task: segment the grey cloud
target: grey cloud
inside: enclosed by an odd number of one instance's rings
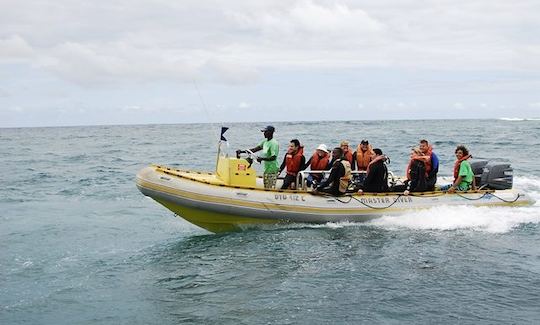
[[[504,1],[463,1],[439,2],[430,5],[405,2],[396,5],[388,2],[328,1],[303,0],[291,2],[273,1],[261,3],[229,1],[226,7],[218,1],[201,2],[195,1],[164,1],[157,2],[117,0],[105,3],[97,2],[59,0],[54,2],[28,1],[6,1],[0,11],[0,30],[10,34],[0,37],[0,56],[32,59],[34,64],[80,84],[116,81],[156,79],[186,81],[196,78],[209,81],[243,83],[256,81],[258,68],[297,68],[386,66],[460,69],[489,68],[516,69],[538,68],[538,37],[531,31],[539,29],[538,6],[534,1],[522,1],[518,6]],[[531,36],[514,37],[520,31]]]

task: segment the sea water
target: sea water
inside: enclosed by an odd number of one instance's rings
[[[157,163],[185,169],[213,171],[220,124],[181,124],[177,125],[110,126],[0,129],[0,324],[163,324],[196,323],[225,324],[436,323],[540,323],[540,206],[511,208],[439,207],[398,216],[386,216],[370,222],[317,225],[299,224],[259,227],[242,232],[213,234],[190,224],[143,195],[135,187],[135,173],[147,165]],[[289,140],[299,138],[309,155],[320,142],[332,147],[345,139],[355,145],[365,138],[391,158],[390,170],[403,175],[410,148],[423,138],[430,140],[441,160],[440,175],[451,176],[456,144],[466,144],[474,157],[512,163],[515,185],[540,202],[540,120],[420,120],[416,121],[288,122],[274,123],[283,158]],[[269,122],[227,124],[228,151],[255,146],[264,138],[259,130]]]

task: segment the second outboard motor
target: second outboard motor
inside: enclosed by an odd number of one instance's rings
[[[483,173],[484,169],[484,167],[488,164],[488,160],[474,160],[470,162],[470,163],[475,179],[475,183],[478,188],[482,185],[481,181],[481,177]]]
[[[511,189],[513,185],[513,168],[507,163],[489,163],[484,167],[480,182],[481,188],[485,188],[499,190]]]

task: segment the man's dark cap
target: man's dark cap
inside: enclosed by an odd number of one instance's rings
[[[383,153],[381,149],[377,148],[373,149],[373,152],[378,155],[382,155]]]
[[[261,129],[261,132],[267,132],[265,131],[275,132],[275,128],[273,126],[269,125],[267,126],[263,129]]]

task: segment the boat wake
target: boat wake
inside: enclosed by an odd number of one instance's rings
[[[418,230],[437,230],[441,231],[456,230],[471,230],[492,233],[506,233],[524,224],[536,224],[540,223],[540,209],[538,206],[523,208],[491,207],[444,206],[440,207],[409,213],[399,216],[385,216],[367,223],[373,226],[376,226],[391,230],[407,229]]]
[[[310,224],[290,224],[253,226],[258,229],[293,229],[322,228],[335,229],[347,227],[377,227],[392,231],[405,230],[449,231],[456,230],[467,230],[491,233],[506,233],[526,224],[540,224],[540,177],[514,177],[514,183],[517,188],[527,193],[536,201],[535,205],[528,207],[485,207],[457,206],[442,206],[409,212],[401,215],[393,216],[386,216],[363,223],[348,222],[328,223],[320,225]]]
[[[444,206],[411,212],[398,216],[386,216],[369,222],[366,224],[393,230],[402,229],[425,230],[438,230],[442,231],[463,229],[493,233],[503,233],[508,232],[524,224],[540,224],[540,178],[534,177],[515,177],[514,182],[515,186],[527,193],[536,201],[535,205],[528,207],[494,207]]]

